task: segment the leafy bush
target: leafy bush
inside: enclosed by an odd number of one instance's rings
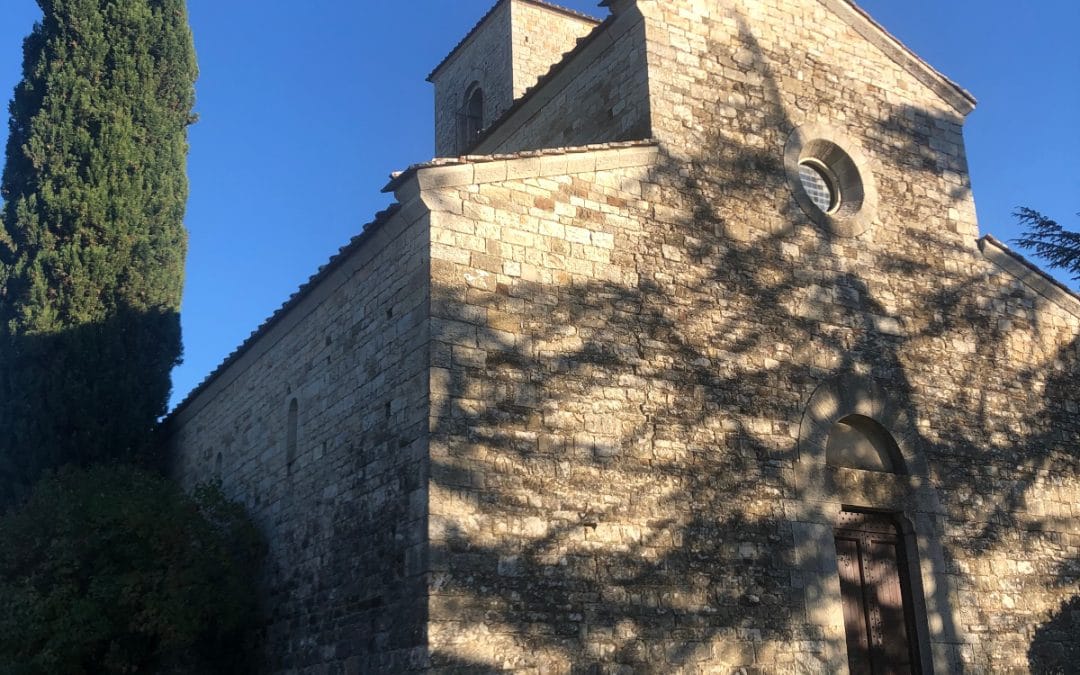
[[[255,579],[265,547],[241,506],[228,502],[216,486],[202,486],[191,496],[163,477],[130,467],[100,467],[88,469],[65,468],[40,480],[28,502],[0,519],[0,673],[181,673],[244,672],[242,640],[257,619]]]

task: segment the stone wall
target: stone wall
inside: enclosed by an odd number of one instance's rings
[[[556,64],[562,61],[563,55],[575,47],[578,40],[588,35],[599,22],[539,3],[535,3],[528,0],[514,0],[511,4],[512,22],[511,35],[513,62],[513,88],[515,100],[519,98]]]
[[[1076,299],[1058,305],[986,262],[975,248],[978,233],[961,133],[966,104],[959,96],[944,97],[917,63],[866,39],[857,29],[860,18],[834,13],[825,1],[726,2],[721,10],[688,0],[635,3],[646,16],[653,132],[670,156],[669,171],[692,179],[661,188],[659,203],[684,205],[670,216],[677,222],[693,214],[698,227],[667,238],[738,250],[751,264],[717,266],[748,303],[738,311],[756,315],[743,340],[763,348],[758,367],[769,400],[779,405],[804,376],[816,385],[836,378],[828,372],[865,371],[883,384],[918,423],[916,443],[925,457],[938,504],[913,507],[912,520],[922,519],[923,536],[940,540],[942,549],[936,560],[924,559],[924,579],[938,589],[939,625],[930,629],[938,669],[1025,669],[1037,626],[1076,590],[1076,529],[1066,515],[1078,496],[1075,469],[1077,422],[1066,410],[1076,405],[1077,390],[1069,381],[1076,368]],[[858,158],[876,199],[865,230],[856,238],[821,226],[792,195],[790,170],[781,155],[795,133],[807,129],[832,137]],[[829,524],[841,500],[834,496],[809,509],[805,503],[785,507],[796,523]],[[793,396],[770,416],[795,422],[800,396]],[[707,224],[720,238],[698,243]],[[793,546],[814,543],[796,530]],[[841,645],[834,606],[832,640]],[[803,456],[793,471],[806,473]],[[782,449],[781,438],[763,445]]]
[[[169,419],[175,474],[187,487],[217,478],[228,496],[243,502],[271,545],[263,582],[266,611],[264,673],[403,672],[424,664],[426,495],[427,217],[415,202],[366,234],[364,244],[338,263],[314,286]],[[291,402],[296,401],[296,432],[289,432]]]
[[[862,36],[820,1],[725,2],[723,9],[705,10],[700,3],[684,0],[665,2],[643,0],[637,4],[646,15],[653,135],[664,140],[671,153],[683,161],[720,167],[720,174],[729,174],[727,167],[735,162],[774,161],[792,133],[800,127],[820,125],[840,129],[857,142],[867,158],[868,169],[880,177],[880,202],[910,210],[912,216],[886,223],[890,229],[938,232],[957,245],[973,246],[978,234],[962,135],[963,115],[904,67]],[[761,231],[786,227],[791,217],[775,208],[768,221],[752,226]],[[769,184],[769,191],[784,192],[780,184]],[[885,221],[895,210],[877,215]],[[722,186],[727,176],[716,178]]]
[[[845,505],[895,510],[909,516],[919,542],[917,572],[932,617],[924,649],[940,672],[987,672],[1027,667],[1030,649],[1067,650],[1069,638],[1038,633],[1080,589],[1076,584],[1077,425],[1078,319],[969,250],[932,245],[874,256],[824,239],[804,225],[748,244],[717,234],[719,223],[701,216],[695,187],[658,167],[542,176],[446,190],[439,201],[455,211],[433,215],[433,319],[430,650],[435,670],[466,666],[527,672],[565,672],[594,665],[652,671],[755,667],[764,672],[835,672],[844,668],[842,623],[811,592],[835,587],[836,562],[816,547],[804,524],[829,523]],[[800,425],[815,390],[849,373],[866,377],[909,417],[915,475],[894,480],[813,466],[799,452]],[[834,485],[830,493],[807,491],[806,482]]]
[[[499,170],[477,163],[469,182],[435,190],[449,211],[433,214],[432,306],[440,327],[432,343],[431,591],[429,641],[433,668],[470,667],[528,672],[712,670],[747,667],[763,672],[838,672],[847,666],[832,530],[844,506],[900,513],[911,528],[922,660],[941,672],[1038,671],[1068,665],[1071,645],[1061,631],[1076,603],[1079,530],[1076,526],[1080,315],[1075,297],[1049,296],[980,252],[961,136],[963,111],[816,1],[733,2],[716,11],[697,1],[642,2],[657,153],[649,167],[591,169],[583,154],[515,160]],[[874,207],[857,233],[807,212],[793,189],[784,151],[799,128],[830,136],[856,158]],[[814,393],[854,381],[872,397],[815,404],[824,421],[859,410],[882,416],[907,452],[909,473],[899,476],[828,467],[802,435]],[[517,131],[524,145],[563,139],[540,115]],[[565,99],[562,119],[589,118]],[[618,22],[636,9],[623,2]]]
[[[435,87],[435,150],[438,157],[462,155],[466,149],[461,146],[462,140],[459,136],[459,116],[463,112],[469,87],[475,82],[482,88],[484,96],[483,128],[487,126],[510,107],[515,97],[511,35],[511,2],[500,2],[483,22],[430,78]]]
[[[558,65],[555,72],[532,94],[518,102],[510,113],[478,144],[475,154],[507,153],[542,148],[553,148],[646,138],[649,134],[648,72],[645,61],[644,22],[639,14],[628,12],[616,20],[611,20],[583,41],[578,49]]]
[[[437,156],[456,156],[466,151],[458,132],[459,114],[464,108],[466,95],[472,83],[478,83],[484,92],[485,106],[482,127],[486,128],[503,114],[519,98],[570,51],[575,47],[577,41],[590,33],[597,22],[570,12],[527,0],[504,0],[497,4],[482,22],[437,69],[431,79],[435,86],[435,128]]]

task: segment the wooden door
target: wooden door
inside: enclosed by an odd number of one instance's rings
[[[835,534],[850,669],[851,675],[912,675],[920,672],[915,647],[907,567],[900,533],[890,517],[882,514],[843,512]]]

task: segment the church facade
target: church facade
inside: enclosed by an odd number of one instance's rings
[[[903,46],[849,0],[607,0],[608,17],[598,21],[538,0],[500,0],[430,76],[436,90],[436,159],[392,176],[396,204],[373,220],[173,412],[167,422],[176,475],[187,484],[219,479],[228,495],[244,502],[267,536],[265,671],[275,673],[461,672],[1068,673],[1080,659],[1073,616],[1080,610],[1080,299],[977,227],[961,132],[974,99]]]

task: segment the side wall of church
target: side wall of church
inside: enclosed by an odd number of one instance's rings
[[[186,486],[219,479],[226,494],[244,504],[270,544],[263,580],[267,612],[263,639],[266,660],[260,673],[403,672],[422,665],[424,657],[426,497],[427,219],[414,203],[369,234],[368,239],[169,421],[175,474]]]
[[[937,672],[1048,669],[1074,658],[1061,630],[1079,601],[1078,564],[1080,315],[1072,298],[1054,302],[980,254],[957,113],[814,1],[727,2],[723,13],[707,13],[701,1],[639,2],[646,15],[654,128],[662,143],[647,167],[603,168],[583,155],[509,160],[503,173],[476,164],[476,185],[433,189],[432,258],[431,583],[429,641],[433,668],[473,667],[564,672],[587,667],[665,670],[755,667],[766,672],[837,672],[847,662],[831,528],[845,505],[901,513],[912,529],[920,650]],[[852,378],[870,382],[905,426],[891,429],[907,451],[909,476],[816,466],[799,436],[814,393]],[[856,156],[878,202],[865,230],[851,236],[817,223],[795,197],[784,150],[795,128],[823,130]]]

